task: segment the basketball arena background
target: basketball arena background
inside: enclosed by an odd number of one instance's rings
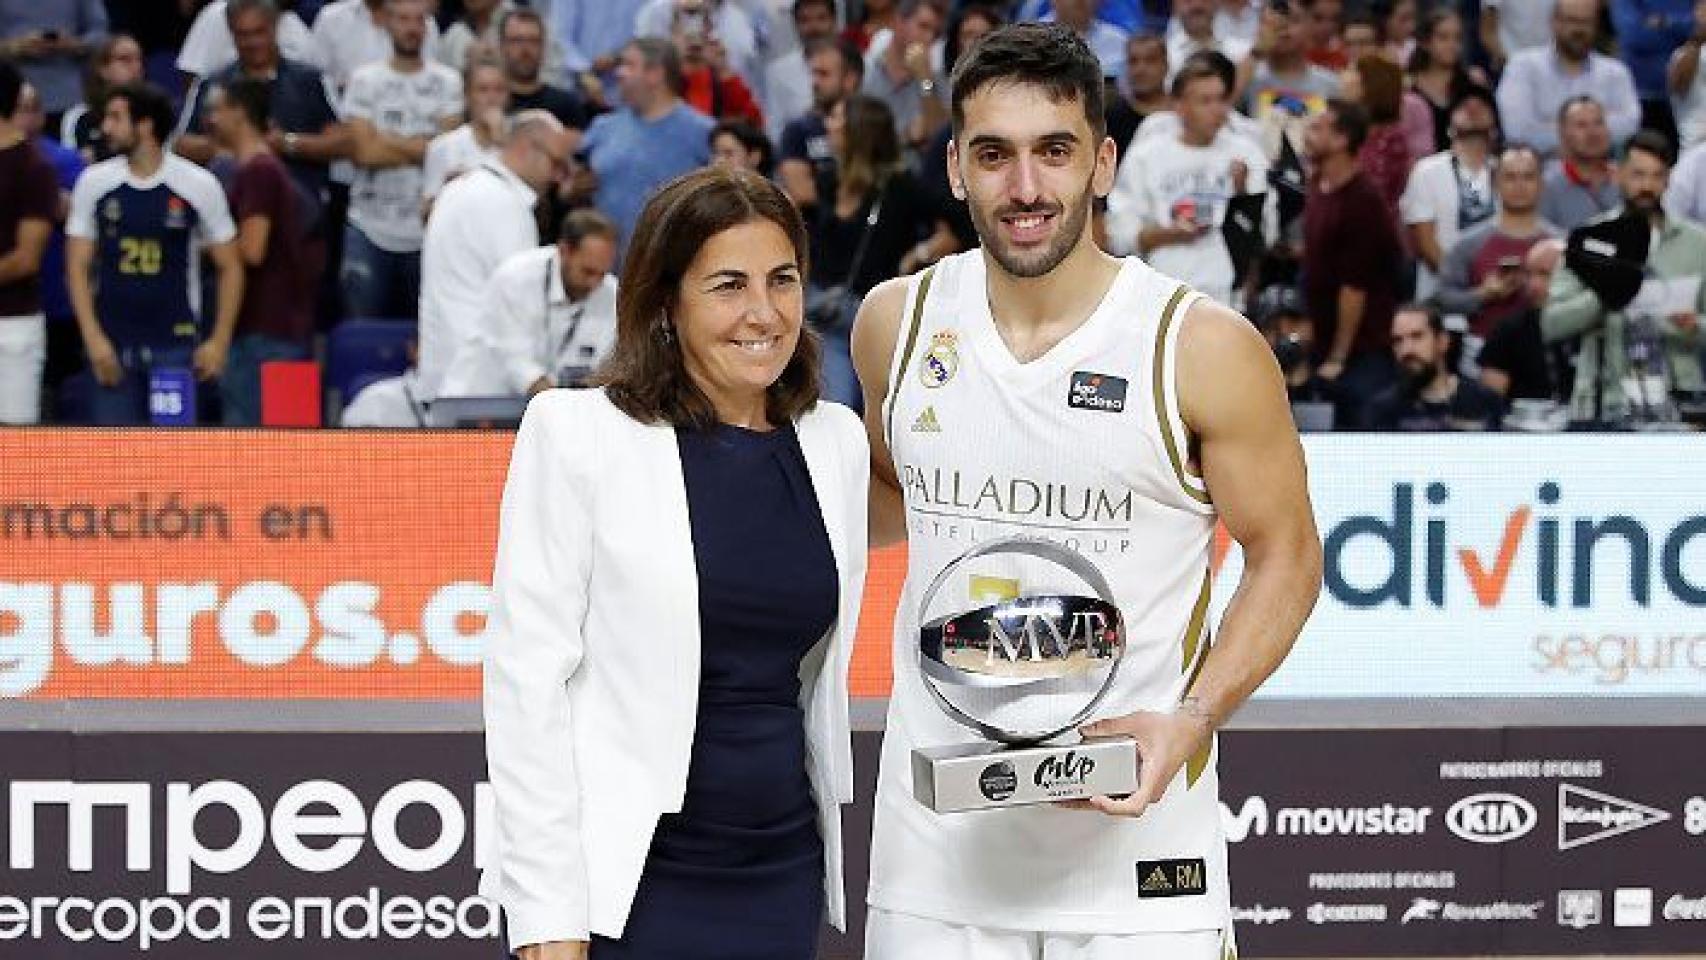
[[[491,827],[479,725],[479,660],[497,505],[511,436],[500,433],[0,430],[0,958],[474,958],[499,956],[493,910],[472,893]],[[1222,768],[1239,937],[1245,957],[1668,954],[1706,952],[1706,475],[1695,439],[1657,436],[1345,437],[1308,438],[1312,490],[1326,547],[1327,588],[1293,656],[1222,737]],[[852,891],[862,891],[870,796],[889,674],[888,631],[905,558],[893,550],[875,555],[854,675],[861,802],[847,812]],[[1239,575],[1239,555],[1220,538],[1215,595],[1223,605]],[[826,937],[826,958],[858,957],[856,934]]]

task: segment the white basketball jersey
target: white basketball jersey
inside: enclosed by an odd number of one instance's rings
[[[909,757],[913,748],[974,742],[977,736],[950,718],[934,700],[917,667],[920,596],[940,571],[976,543],[1007,535],[1039,536],[1064,544],[1097,566],[1112,588],[1125,624],[1126,654],[1095,717],[1174,709],[1207,652],[1209,559],[1216,514],[1202,479],[1192,473],[1173,373],[1179,330],[1196,293],[1134,258],[1126,259],[1102,302],[1081,326],[1039,358],[1020,364],[1002,341],[988,306],[984,254],[973,249],[911,279],[882,414],[905,504],[910,566],[895,621],[894,674],[875,815],[870,902],[883,909],[983,927],[1085,934],[1217,929],[1229,922],[1229,896],[1212,748],[1189,761],[1161,800],[1136,820],[1046,805],[938,815],[913,799]],[[968,562],[963,591],[972,601],[992,583],[1023,590],[1009,557],[991,555]]]

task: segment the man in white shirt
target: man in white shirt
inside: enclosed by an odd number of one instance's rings
[[[1497,130],[1496,107],[1485,93],[1474,88],[1460,97],[1451,112],[1451,148],[1421,159],[1414,165],[1399,204],[1403,222],[1419,260],[1416,299],[1428,299],[1438,288],[1438,275],[1448,250],[1464,231],[1492,217],[1496,210],[1490,149]]]
[[[346,315],[354,317],[409,317],[418,303],[421,238],[422,161],[430,139],[454,123],[462,108],[462,79],[448,67],[422,56],[428,16],[427,0],[386,0],[383,14],[393,53],[388,59],[358,67],[347,85],[342,110],[350,131],[355,175],[352,184],[341,277]]]
[[[807,48],[834,39],[837,27],[836,12],[833,0],[795,0],[792,12],[793,26],[798,42],[791,51],[772,60],[765,70],[764,109],[768,134],[774,143],[781,143],[786,125],[811,112],[814,106],[814,93],[811,72],[807,62]]]
[[[1693,12],[1693,32],[1672,54],[1667,66],[1666,81],[1670,94],[1681,146],[1685,148],[1706,141],[1706,70],[1702,70],[1702,52],[1706,45],[1706,0],[1696,0]]]
[[[1214,16],[1214,32],[1217,37],[1239,41],[1247,46],[1254,43],[1260,26],[1260,15],[1266,4],[1263,0],[1220,0]]]
[[[616,280],[611,274],[618,249],[615,223],[593,210],[583,209],[565,215],[556,244],[516,253],[503,262],[491,277],[483,319],[472,331],[467,347],[456,355],[445,378],[447,396],[530,396],[548,388],[580,385],[604,359],[616,343]]]
[[[346,86],[357,69],[368,64],[384,61],[393,54],[391,37],[386,28],[384,10],[387,0],[334,0],[322,8],[313,25],[313,39],[318,51],[318,64],[339,91]],[[437,60],[438,55],[439,31],[436,21],[429,16],[422,51],[424,57]]]
[[[175,64],[178,70],[198,78],[205,78],[237,59],[237,51],[228,20],[227,0],[211,0],[197,15],[181,47]],[[276,37],[281,56],[318,67],[318,51],[308,28],[294,11],[280,11],[273,0],[266,0],[276,20]]]
[[[1695,145],[1683,152],[1671,174],[1670,181],[1664,200],[1664,209],[1671,215],[1693,221],[1697,225],[1706,227],[1706,141]]]
[[[1180,126],[1177,136],[1142,138],[1120,165],[1114,189],[1108,197],[1107,233],[1111,253],[1141,255],[1156,269],[1175,277],[1222,303],[1232,303],[1236,267],[1220,229],[1233,196],[1265,192],[1267,160],[1256,142],[1228,130],[1229,92],[1224,76],[1203,58],[1193,58],[1179,69],[1172,88]]]
[[[1550,46],[1528,49],[1512,56],[1498,85],[1497,102],[1507,141],[1531,145],[1550,158],[1558,152],[1557,124],[1560,106],[1575,96],[1590,96],[1602,105],[1615,143],[1620,145],[1637,131],[1641,117],[1641,109],[1632,75],[1624,63],[1593,51],[1598,28],[1599,0],[1559,0],[1552,14],[1553,42]]]
[[[1216,0],[1176,0],[1173,4],[1173,17],[1166,34],[1168,62],[1173,69],[1168,78],[1169,82],[1191,55],[1202,50],[1214,50],[1223,54],[1235,64],[1243,60],[1250,52],[1251,43],[1232,37],[1218,35],[1219,17]]]
[[[422,247],[418,370],[422,400],[429,403],[442,393],[445,375],[457,353],[466,346],[485,313],[487,282],[500,263],[511,255],[538,246],[539,237],[533,209],[538,198],[566,176],[574,139],[567,129],[545,110],[529,110],[516,115],[501,155],[451,182],[441,193],[426,228]]]
[[[1495,67],[1502,69],[1511,57],[1524,50],[1545,47],[1550,40],[1549,23],[1556,0],[1482,0],[1480,16],[1480,33],[1482,42]]]
[[[501,145],[509,96],[508,82],[501,64],[490,60],[475,60],[463,74],[465,123],[450,131],[434,137],[427,147],[423,161],[422,192],[422,220],[430,215],[431,205],[446,183],[490,158],[496,158]]]

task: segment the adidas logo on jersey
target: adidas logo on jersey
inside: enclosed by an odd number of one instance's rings
[[[1202,895],[1206,893],[1206,880],[1205,861],[1201,858],[1191,858],[1155,861],[1138,861],[1139,898],[1160,898]]]
[[[1159,894],[1171,892],[1173,888],[1166,876],[1164,869],[1157,866],[1143,882],[1140,888],[1141,892],[1148,894]]]
[[[910,430],[915,433],[941,433],[942,429],[932,406],[927,406],[914,421]]]

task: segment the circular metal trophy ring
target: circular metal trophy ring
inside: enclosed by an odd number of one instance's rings
[[[1057,598],[1077,608],[1106,614],[1119,638],[1108,672],[1094,696],[1063,723],[1045,731],[1017,733],[994,726],[963,711],[930,682],[924,683],[938,704],[951,718],[987,739],[1011,745],[1025,745],[1049,740],[1084,723],[1106,696],[1114,682],[1123,653],[1124,630],[1112,589],[1100,570],[1080,554],[1053,541],[1031,536],[1015,535],[991,540],[973,547],[945,566],[927,586],[918,609],[927,611],[941,588],[969,561],[995,554],[1019,554],[1052,561],[1083,579],[1097,593],[1094,602],[1086,598]],[[971,674],[946,663],[941,635],[930,636],[929,628],[919,625],[918,664],[927,679],[958,686],[1012,688],[1049,683],[1051,678],[1006,677]]]

